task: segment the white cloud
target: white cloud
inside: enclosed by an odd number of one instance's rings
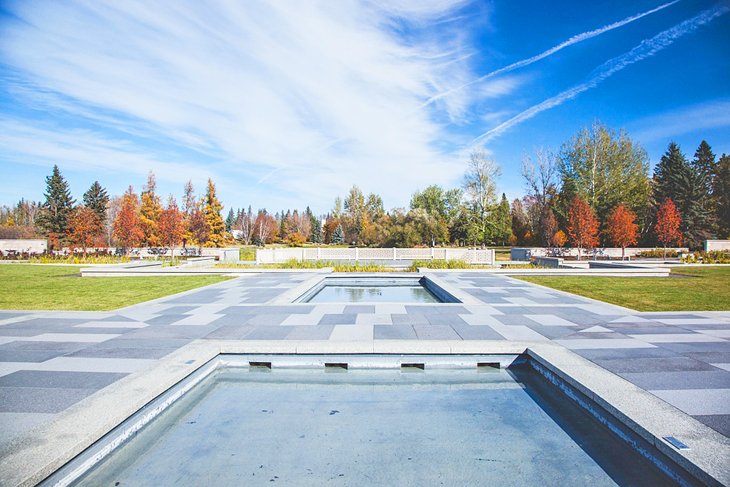
[[[724,99],[687,106],[638,120],[631,124],[631,132],[635,134],[636,138],[645,142],[650,142],[658,140],[664,140],[676,136],[726,127],[730,127],[730,100]]]
[[[466,64],[470,51],[462,31],[445,21],[457,14],[462,2],[357,2],[351,1],[146,2],[129,0],[121,3],[24,1],[9,5],[20,21],[3,23],[0,60],[13,68],[44,110],[70,112],[95,130],[84,132],[61,129],[22,127],[18,122],[0,141],[4,148],[33,157],[53,157],[54,150],[65,160],[92,161],[101,169],[138,172],[153,168],[160,179],[187,179],[198,173],[216,172],[219,186],[239,189],[223,197],[248,205],[249,195],[260,194],[262,199],[251,203],[263,205],[287,195],[291,205],[311,202],[324,208],[335,194],[342,193],[354,182],[381,193],[389,204],[404,204],[413,189],[435,182],[447,184],[457,181],[463,162],[433,144],[443,138],[444,128],[419,106],[431,93],[462,83],[471,77]],[[138,140],[142,136],[148,141],[173,141],[179,146],[219,159],[220,163],[208,171],[189,161],[173,163]],[[395,16],[419,23],[444,22],[437,37],[419,36],[405,42],[393,29]],[[467,109],[471,94],[451,98],[445,110],[453,117]],[[105,127],[130,134],[124,142],[102,134]],[[30,142],[42,136],[44,141],[34,148]]]

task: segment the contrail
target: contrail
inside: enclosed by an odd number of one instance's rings
[[[674,1],[661,5],[653,9],[624,19],[594,30],[578,34],[559,44],[539,54],[526,59],[521,60],[502,68],[498,69],[466,83],[431,97],[422,104],[422,108],[434,102],[466,87],[503,73],[508,72],[521,67],[526,66],[545,58],[565,48],[623,26],[634,21],[668,7],[676,3],[681,0],[674,0]]]
[[[579,94],[597,86],[601,82],[630,65],[654,55],[672,44],[676,40],[692,32],[703,25],[730,11],[730,7],[723,5],[707,10],[660,33],[654,37],[643,41],[629,52],[609,60],[594,70],[587,81],[529,108],[494,128],[475,138],[471,144],[481,141],[486,141],[496,137],[512,127],[539,114],[544,111],[557,106],[568,100],[575,98]]]

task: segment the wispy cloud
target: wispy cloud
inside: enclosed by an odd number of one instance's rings
[[[576,97],[580,94],[595,87],[603,81],[618,72],[635,63],[652,56],[671,45],[677,40],[718,17],[730,11],[730,7],[726,5],[718,5],[672,27],[649,39],[645,40],[628,52],[604,63],[592,72],[588,80],[527,109],[492,129],[475,138],[471,143],[485,142],[498,136],[516,125],[529,119],[544,111],[548,110]]]
[[[594,30],[575,35],[563,42],[539,54],[516,62],[488,73],[473,80],[432,96],[425,101],[421,106],[426,106],[462,90],[467,87],[484,81],[495,76],[532,64],[575,44],[582,42],[623,26],[664,9],[679,2],[681,0],[675,0],[647,11],[635,15]]]
[[[63,127],[45,127],[43,135],[17,129],[0,140],[1,152],[15,151],[15,161],[39,156],[33,149],[34,137],[54,134],[44,142],[44,155],[53,154],[51,143],[69,160],[89,148],[95,155],[96,167],[116,172],[123,165],[156,170],[159,179],[186,177],[193,167],[221,178],[238,179],[224,199],[243,205],[253,193],[242,196],[240,188],[260,183],[258,204],[266,204],[278,195],[296,195],[288,200],[310,201],[324,209],[332,195],[344,192],[354,182],[379,191],[389,204],[403,204],[412,190],[435,180],[449,183],[462,170],[453,153],[433,143],[444,139],[445,124],[418,108],[422,100],[437,87],[447,87],[473,77],[466,60],[472,51],[459,22],[445,22],[458,14],[464,2],[362,2],[353,0],[293,2],[160,2],[126,1],[122,3],[77,2],[49,3],[30,0],[8,4],[13,16],[3,19],[0,61],[20,78],[13,84],[36,96],[32,103],[45,112],[62,112],[79,127],[90,129],[83,137]],[[203,155],[169,172],[163,163],[169,160],[154,148],[162,140],[176,144],[180,150]],[[138,155],[137,162],[119,157],[117,144],[89,142],[113,131],[126,149],[121,153]],[[466,95],[449,100],[455,112],[468,105]],[[393,25],[412,24],[407,40]],[[15,92],[20,105],[28,106],[25,94]],[[21,122],[33,126],[32,114]],[[433,22],[438,28],[418,29]]]
[[[669,138],[689,133],[699,132],[730,127],[730,99],[720,99],[682,107],[641,119],[631,123],[631,132],[640,140],[647,142],[659,140],[665,141]]]

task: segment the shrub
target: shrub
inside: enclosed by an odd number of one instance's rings
[[[649,250],[642,251],[637,254],[637,257],[646,258],[664,258],[664,249],[653,249]],[[671,249],[667,249],[666,253],[666,257],[674,258],[678,257],[678,251]]]
[[[687,255],[681,260],[685,263],[692,263],[715,264],[730,264],[730,251],[711,251],[707,252],[703,251],[698,251]]]

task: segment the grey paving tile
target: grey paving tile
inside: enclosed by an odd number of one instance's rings
[[[98,389],[106,386],[120,379],[126,375],[122,373],[86,372],[47,371],[22,370],[0,377],[0,387],[33,387],[37,388]]]
[[[430,325],[452,325],[467,324],[459,315],[450,313],[448,314],[440,314],[426,315],[426,319]]]
[[[684,354],[691,353],[722,352],[730,352],[730,341],[723,341],[721,342],[706,342],[684,343],[657,343],[656,345],[675,352]]]
[[[375,305],[346,305],[343,312],[347,314],[375,314]]]
[[[666,357],[662,358],[623,358],[603,360],[593,360],[599,365],[615,373],[622,372],[656,372],[689,371],[718,370],[709,364],[685,357]]]
[[[282,322],[291,314],[275,314],[263,314],[255,315],[250,317],[246,320],[246,324],[258,326],[277,326],[282,324]]]
[[[193,340],[189,338],[157,338],[153,339],[145,338],[122,338],[120,337],[96,344],[93,345],[98,348],[110,348],[114,349],[119,348],[179,348],[189,343]]]
[[[409,314],[431,314],[429,315],[438,314],[470,314],[470,311],[463,306],[443,305],[431,305],[421,306],[405,305],[406,313]]]
[[[115,315],[113,316],[112,316],[96,320],[97,321],[101,321],[120,322],[133,322],[138,321],[131,318],[125,316],[119,315]]]
[[[31,362],[36,363],[43,362],[52,358],[64,355],[64,352],[60,352],[55,350],[0,350],[0,362]]]
[[[416,339],[417,337],[414,329],[412,325],[394,324],[392,325],[374,325],[373,330],[373,339]]]
[[[189,315],[177,314],[165,314],[149,319],[145,320],[145,323],[149,325],[169,325],[176,322],[189,317]]]
[[[342,314],[324,314],[319,321],[318,325],[337,325],[356,324],[357,314],[351,314],[344,313]]]
[[[291,332],[286,336],[287,340],[328,340],[334,328],[334,325],[320,325],[316,326],[294,326]]]
[[[176,348],[112,348],[105,348],[94,345],[81,350],[68,354],[69,357],[98,358],[122,358],[145,359],[159,359],[176,350]]]
[[[687,357],[709,363],[730,363],[730,351],[725,352],[693,352],[685,354]]]
[[[47,413],[2,412],[0,412],[0,425],[3,425],[0,429],[0,444],[6,445],[14,439],[30,430],[38,425],[49,421],[53,418],[53,414]]]
[[[44,388],[22,387],[0,387],[0,412],[35,413],[57,413],[63,411],[69,407],[97,391],[99,389],[63,388],[56,388],[48,389]]]
[[[504,315],[494,315],[494,318],[500,322],[505,325],[533,325],[537,323],[531,320],[525,316],[521,315],[506,314]]]
[[[577,350],[574,352],[590,360],[599,360],[651,358],[657,359],[678,357],[679,355],[672,351],[664,349],[660,347],[654,348],[641,348],[591,349]]]
[[[533,330],[543,336],[553,340],[562,338],[574,334],[576,330],[572,328],[565,327],[559,326],[547,326],[528,323],[524,325]]]
[[[698,415],[692,416],[697,420],[713,429],[726,437],[730,437],[730,415],[726,414],[720,415]]]
[[[459,324],[451,326],[462,340],[504,340],[504,337],[488,326],[473,326],[466,324],[462,325]]]
[[[395,325],[415,325],[413,324],[425,325],[430,324],[429,320],[425,314],[408,314],[393,313],[391,316],[392,323]]]
[[[186,314],[198,309],[198,306],[173,306],[164,310],[164,314],[168,315],[177,315]]]
[[[416,337],[421,340],[457,340],[461,338],[451,326],[445,325],[414,325],[413,328],[416,334]]]
[[[251,325],[244,325],[241,324],[237,325],[229,325],[221,326],[203,337],[207,339],[242,339],[255,329],[255,327]]]
[[[260,326],[254,328],[250,333],[245,336],[245,339],[250,340],[277,340],[286,339],[288,334],[290,333],[294,327],[286,326]]]
[[[534,314],[530,308],[519,306],[503,306],[496,304],[494,308],[506,315],[519,315]]]
[[[642,388],[648,390],[654,390],[703,389],[716,389],[721,388],[730,389],[730,372],[715,369],[710,371],[650,372],[641,373],[625,372],[620,372],[619,375]]]

